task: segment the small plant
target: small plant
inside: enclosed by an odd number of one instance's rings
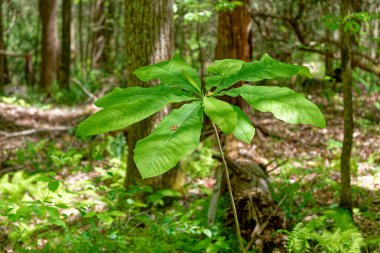
[[[361,253],[360,249],[363,244],[363,235],[353,223],[349,213],[345,211],[329,211],[324,215],[315,219],[314,219],[307,223],[301,223],[297,224],[289,235],[287,242],[287,249],[291,252],[325,252],[338,253],[338,252]]]
[[[228,172],[216,126],[227,135],[232,134],[239,140],[250,143],[254,135],[255,130],[248,117],[239,107],[233,105],[216,98],[225,95],[235,97],[240,96],[255,109],[264,112],[271,112],[277,118],[292,124],[308,124],[323,128],[326,124],[323,116],[317,106],[308,100],[303,95],[285,87],[244,85],[240,87],[229,89],[235,84],[241,81],[252,82],[280,77],[286,78],[299,74],[310,78],[310,73],[308,68],[301,66],[286,64],[276,60],[265,54],[259,61],[247,62],[235,59],[220,60],[208,67],[209,76],[203,86],[195,69],[176,56],[171,60],[137,69],[134,73],[140,80],[147,81],[159,78],[162,84],[151,87],[132,87],[124,89],[117,88],[95,102],[96,106],[103,108],[80,123],[76,132],[76,136],[87,136],[99,134],[124,128],[148,117],[164,108],[167,104],[181,102],[189,102],[167,115],[150,135],[137,142],[134,152],[134,160],[143,178],[152,177],[162,174],[172,168],[182,159],[193,152],[199,144],[202,127],[204,113],[210,118],[218,143],[219,149],[225,169],[227,184],[234,216],[238,239],[243,253],[244,248],[240,233]]]

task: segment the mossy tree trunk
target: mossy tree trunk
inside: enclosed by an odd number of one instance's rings
[[[157,82],[144,82],[139,80],[133,73],[134,70],[140,67],[157,63],[171,58],[174,51],[174,44],[173,29],[174,25],[173,18],[173,0],[125,0],[125,14],[126,56],[126,68],[128,73],[127,82],[127,87],[136,86],[148,87],[157,84]],[[133,152],[136,142],[148,135],[165,113],[161,112],[144,121],[135,124],[127,129],[128,156],[127,159],[127,172],[125,180],[125,187],[128,188],[132,185],[141,183],[151,185],[156,188],[168,187],[175,178],[170,177],[170,172],[158,177],[142,180],[133,158]]]
[[[344,109],[343,113],[344,125],[344,135],[343,146],[341,156],[341,189],[339,206],[349,210],[352,214],[351,176],[351,171],[350,164],[353,141],[353,116],[352,93],[352,81],[351,58],[351,36],[349,31],[345,31],[343,23],[341,30],[341,59],[342,79],[344,102]],[[351,0],[341,0],[341,15],[343,19],[351,14]]]

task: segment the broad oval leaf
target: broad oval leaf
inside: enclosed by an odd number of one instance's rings
[[[134,159],[142,178],[153,177],[161,174],[173,168],[180,160],[194,151],[198,146],[200,138],[202,126],[202,117],[203,113],[201,103],[197,101],[190,104],[184,104],[181,108],[174,110],[162,120],[155,130],[147,137],[137,142],[134,152]]]
[[[224,79],[222,83],[217,87],[216,92],[218,92],[233,85],[234,84],[240,81],[254,82],[266,79],[273,79],[278,77],[282,77],[287,78],[298,74],[311,78],[310,72],[308,68],[303,66],[295,65],[284,63],[272,58],[268,54],[264,54],[260,60],[247,63],[244,63],[239,71],[235,73]]]
[[[260,86],[244,85],[240,87],[223,92],[220,95],[224,95],[236,96],[240,95],[254,108],[262,112],[271,112],[277,118],[286,122],[294,124],[310,124],[322,128],[326,127],[326,123],[322,113],[317,106],[305,98],[303,94],[294,92],[293,90],[284,87],[270,86]]]
[[[204,97],[203,102],[204,109],[207,116],[226,134],[230,134],[234,131],[237,124],[237,114],[233,107],[228,103],[217,99],[213,97]]]
[[[160,85],[149,87],[131,87],[123,89],[121,88],[115,88],[111,92],[100,98],[95,102],[96,106],[103,108],[109,107],[116,104],[126,102],[130,102],[134,100],[151,97],[152,98],[160,96],[164,97],[168,97],[169,103],[181,102],[182,101],[194,99],[191,95],[185,92],[173,87],[167,84],[160,84]]]
[[[60,182],[56,180],[53,180],[48,183],[48,188],[50,191],[54,192],[58,189]]]
[[[237,73],[245,62],[241,60],[235,59],[226,59],[222,60],[218,60],[208,67],[208,73],[211,74],[215,74],[206,78],[206,89],[209,90],[213,87],[218,86],[222,81],[230,76],[235,73]]]
[[[194,69],[180,58],[179,56],[174,56],[171,60],[158,63],[153,65],[142,67],[134,71],[134,73],[140,80],[145,81],[149,81],[154,79],[159,78],[161,82],[177,86],[178,88],[187,90],[196,94],[200,94],[201,83],[199,78],[195,69]],[[189,81],[189,77],[194,81],[195,85]],[[185,76],[187,75],[190,77]]]
[[[237,123],[236,127],[233,132],[233,135],[238,139],[246,143],[250,144],[251,141],[254,136],[255,132],[255,128],[253,127],[251,122],[247,115],[237,106],[233,106],[234,111],[237,113]]]
[[[162,109],[168,102],[167,98],[156,97],[152,98],[151,96],[137,100],[133,100],[129,102],[119,103],[109,107],[103,109],[90,116],[80,123],[76,131],[76,136],[87,136],[99,134],[116,130],[121,129],[127,127],[152,115]]]

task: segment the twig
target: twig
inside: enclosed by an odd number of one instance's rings
[[[3,131],[0,131],[0,135],[1,135],[5,136],[0,140],[5,140],[5,139],[17,137],[22,136],[31,135],[39,132],[43,132],[62,131],[67,131],[71,129],[71,127],[63,126],[57,126],[59,127],[54,127],[35,129],[30,129],[11,133]]]
[[[254,241],[255,237],[260,235],[268,225],[271,218],[277,213],[279,208],[283,202],[287,197],[288,195],[286,194],[281,200],[278,205],[277,205],[275,209],[271,214],[260,227],[261,228],[257,229],[255,228],[251,234],[251,239],[248,243],[245,249],[247,251],[250,249]]]
[[[266,171],[267,175],[268,174],[276,170],[282,166],[284,164],[288,162],[288,159],[276,165],[273,169]]]
[[[233,210],[234,219],[236,228],[236,232],[241,250],[244,253],[245,253],[245,250],[241,235],[239,223],[237,213],[236,207],[234,201],[231,184],[229,176],[228,168],[227,163],[225,159],[220,140],[217,129],[214,123],[212,122],[211,122],[214,129],[214,130],[218,144],[219,150],[225,170],[226,180],[229,194],[232,208]]]
[[[86,88],[78,79],[74,78],[72,79],[74,83],[78,85],[86,95],[88,95],[91,99],[95,101],[96,99],[97,101],[97,97]]]

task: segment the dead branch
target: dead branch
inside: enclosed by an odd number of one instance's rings
[[[268,217],[257,230],[256,227],[258,227],[256,223],[256,226],[254,230],[253,230],[251,235],[251,239],[248,243],[245,249],[247,251],[251,248],[256,237],[260,235],[268,225],[271,218],[278,212],[279,208],[288,195],[286,194],[281,200],[269,217]]]
[[[36,129],[30,129],[11,133],[3,131],[0,131],[0,135],[5,136],[2,138],[0,138],[0,140],[4,140],[6,139],[18,137],[23,136],[32,135],[41,132],[48,132],[63,131],[67,131],[71,129],[73,127],[59,126],[57,127],[52,127]]]
[[[0,49],[0,55],[6,56],[17,57],[25,57],[29,56],[33,54],[32,52],[28,53],[20,53],[9,51],[5,51],[7,50]]]
[[[78,85],[86,95],[90,97],[91,99],[95,101],[96,100],[98,99],[95,95],[88,90],[78,79],[74,78],[72,79],[74,83]]]
[[[299,14],[296,18],[277,15],[273,15],[268,13],[254,12],[251,9],[250,14],[253,18],[261,17],[262,18],[268,18],[281,20],[285,23],[289,25],[292,29],[301,45],[294,48],[297,50],[311,52],[323,55],[336,60],[340,60],[340,54],[332,54],[331,52],[314,48],[307,40],[307,35],[304,34],[304,29],[301,29]],[[352,65],[361,69],[368,72],[371,72],[380,77],[380,59],[374,59],[368,55],[357,51],[352,51]],[[341,49],[341,43],[332,39],[324,37],[317,40],[316,44],[320,44],[324,43]]]

